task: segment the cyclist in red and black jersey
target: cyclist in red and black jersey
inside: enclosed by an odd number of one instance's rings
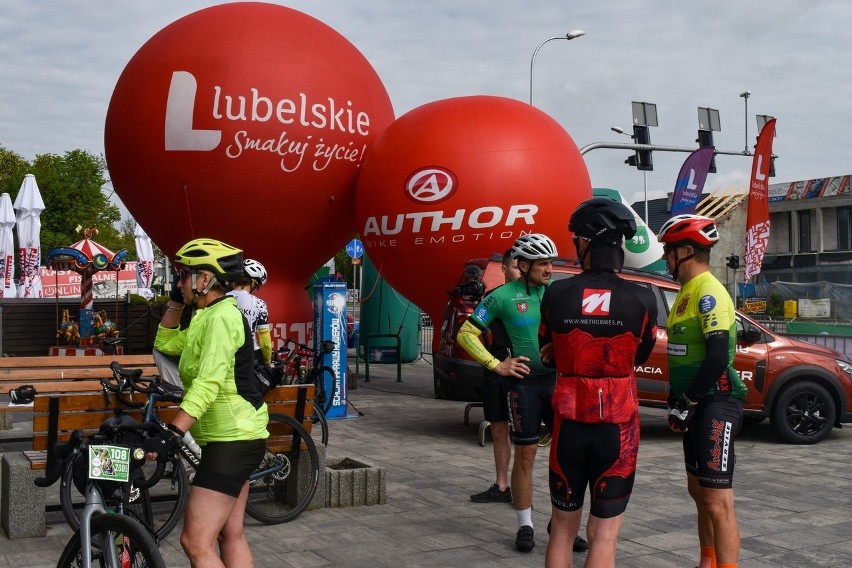
[[[594,198],[580,204],[571,217],[569,228],[574,234],[574,242],[583,270],[581,274],[552,284],[542,296],[540,338],[542,360],[557,367],[557,383],[552,399],[554,426],[550,452],[550,488],[553,513],[551,535],[546,556],[546,566],[570,567],[572,560],[571,544],[579,529],[586,488],[590,488],[591,506],[587,529],[589,550],[585,566],[614,566],[617,538],[633,485],[639,444],[638,399],[634,368],[649,357],[656,338],[657,303],[650,289],[620,278],[617,274],[624,262],[623,238],[632,238],[636,231],[634,214],[623,204],[604,198]]]

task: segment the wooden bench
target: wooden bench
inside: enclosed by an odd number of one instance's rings
[[[153,355],[108,355],[77,357],[70,356],[62,357],[47,356],[41,357],[0,357],[0,392],[5,393],[21,385],[33,385],[39,394],[54,393],[100,391],[99,379],[112,376],[109,366],[112,361],[118,361],[122,366],[144,369],[144,375],[158,374]]]
[[[33,405],[33,437],[32,450],[4,454],[2,484],[0,505],[3,528],[11,539],[43,535],[45,531],[43,515],[32,515],[32,510],[45,510],[44,489],[33,487],[32,478],[42,475],[52,457],[52,449],[55,443],[69,440],[72,431],[79,429],[86,435],[96,432],[103,422],[113,416],[115,408],[121,408],[123,412],[141,422],[141,410],[128,407],[110,394],[108,403],[102,392],[71,392],[37,395]],[[312,425],[311,418],[313,411],[314,385],[293,385],[274,388],[264,398],[270,414],[285,414],[298,419],[309,433]],[[289,447],[292,433],[283,429],[272,428],[266,445]],[[168,423],[177,411],[177,405],[170,403],[158,403],[160,417]],[[30,516],[29,523],[15,523],[10,520],[25,515],[28,510]],[[146,395],[136,393],[133,400],[143,405]],[[26,491],[14,490],[25,486]]]
[[[116,408],[142,422],[141,410],[128,407],[118,400],[115,395],[109,395],[109,404],[102,391],[85,393],[66,393],[50,395],[37,395],[33,407],[33,439],[32,450],[24,452],[31,464],[31,469],[44,469],[49,460],[48,455],[56,442],[66,442],[74,430],[83,430],[85,436],[96,432],[102,423],[114,415]],[[313,410],[314,385],[294,385],[278,387],[269,391],[264,398],[270,414],[283,414],[299,419],[307,431],[311,431],[312,422],[310,418]],[[179,406],[172,403],[159,402],[158,406],[160,417],[166,422],[171,422]],[[132,400],[140,405],[144,404],[146,395],[135,393]],[[271,432],[273,436],[281,436],[282,432]]]

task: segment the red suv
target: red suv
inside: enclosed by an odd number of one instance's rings
[[[834,350],[777,334],[738,311],[737,328],[737,348],[734,365],[749,390],[744,406],[747,420],[759,421],[769,416],[772,425],[784,441],[796,444],[810,444],[818,442],[830,434],[832,428],[852,420],[852,362]],[[481,401],[482,370],[456,342],[456,333],[481,298],[484,290],[496,287],[503,281],[499,255],[489,259],[476,259],[468,262],[456,288],[452,291],[444,312],[439,351],[434,354],[434,388],[436,397],[456,400]],[[659,319],[657,342],[649,360],[635,369],[640,402],[648,406],[664,406],[669,388],[666,349],[666,319],[680,285],[674,281],[654,273],[625,269],[620,276],[650,288],[657,298]],[[567,278],[580,271],[574,260],[559,259],[554,262],[553,279]]]

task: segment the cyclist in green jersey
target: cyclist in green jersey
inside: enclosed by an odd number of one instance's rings
[[[545,366],[539,356],[538,333],[540,321],[540,300],[551,277],[552,262],[557,255],[555,244],[546,236],[538,233],[520,236],[513,245],[511,256],[517,260],[521,278],[498,287],[487,294],[458,332],[457,341],[470,355],[487,369],[507,378],[509,422],[515,454],[511,478],[511,492],[519,526],[516,538],[516,549],[526,553],[535,547],[532,513],[533,468],[540,435],[540,426],[543,419],[548,428],[552,426],[552,410],[550,401],[555,384],[555,371]],[[505,334],[508,354],[501,360],[488,351],[479,337],[489,325],[495,334]],[[589,545],[579,538],[574,545],[584,551]]]
[[[735,513],[732,483],[735,458],[734,441],[742,422],[742,401],[746,395],[746,387],[732,366],[736,344],[736,313],[728,292],[709,270],[710,249],[720,240],[714,219],[696,215],[677,215],[661,226],[658,238],[664,245],[664,255],[669,271],[682,285],[669,314],[667,323],[670,388],[669,401],[669,422],[671,429],[684,434],[683,445],[689,493],[696,505],[700,552],[700,568],[731,568],[737,566],[740,546],[739,530]]]
[[[179,437],[189,430],[204,449],[190,492],[180,541],[193,566],[252,566],[253,558],[243,531],[243,522],[250,474],[260,463],[264,455],[268,410],[255,384],[253,339],[249,328],[233,297],[225,295],[232,283],[243,274],[243,251],[213,239],[196,239],[181,247],[175,258],[175,265],[179,268],[182,302],[171,300],[157,332],[155,346],[162,354],[180,356],[178,369],[185,393],[180,409],[168,429]],[[185,305],[193,305],[198,309],[186,329],[177,327]],[[163,448],[176,442],[164,433]]]

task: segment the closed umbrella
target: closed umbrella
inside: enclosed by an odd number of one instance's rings
[[[154,259],[153,248],[151,239],[137,222],[134,233],[137,257],[138,260],[136,277],[137,283],[137,293],[147,298],[153,298],[153,293],[151,287],[153,281],[154,267]]]
[[[25,177],[14,203],[14,209],[16,209],[19,256],[22,274],[17,293],[18,297],[25,298],[39,298],[43,296],[41,283],[39,275],[39,266],[41,262],[40,245],[40,215],[45,207],[34,175],[28,173]]]
[[[17,296],[17,288],[15,282],[15,273],[13,231],[16,220],[12,202],[8,193],[3,193],[0,197],[0,297],[7,298],[13,298]]]

